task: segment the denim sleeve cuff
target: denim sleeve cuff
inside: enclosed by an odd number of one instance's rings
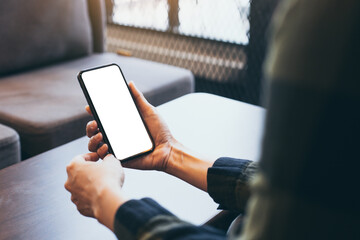
[[[118,239],[135,239],[140,230],[153,218],[159,215],[166,216],[174,216],[174,215],[162,207],[155,201],[149,198],[144,198],[140,200],[130,200],[120,206],[116,213],[114,223],[114,232]]]
[[[243,212],[247,200],[249,196],[249,189],[248,182],[250,177],[248,171],[248,167],[253,165],[253,162],[248,160],[236,159],[223,157],[216,160],[213,166],[208,169],[207,179],[208,187],[208,191],[209,195],[213,198],[215,202],[219,203],[219,208],[223,209],[236,211]]]

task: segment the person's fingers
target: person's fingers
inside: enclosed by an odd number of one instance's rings
[[[97,134],[91,137],[88,144],[88,150],[91,152],[97,152],[98,149],[100,144],[102,143],[103,137],[101,133],[97,133]]]
[[[119,172],[120,176],[119,183],[121,188],[123,186],[125,178],[125,175],[123,170],[121,161],[118,160],[115,156],[111,154],[108,154],[104,157],[103,162],[104,164],[108,164],[114,167],[114,168],[118,168],[120,166]]]
[[[92,116],[93,115],[89,106],[88,104],[86,107],[85,105],[85,110],[86,110],[88,114]]]
[[[106,158],[104,157],[108,154],[109,148],[108,150],[108,146],[107,144],[103,144],[100,148],[97,149],[97,155],[102,159]]]
[[[71,200],[76,206],[78,202],[78,201],[72,194],[71,196]]]
[[[84,159],[87,161],[91,161],[95,162],[95,161],[99,160],[99,155],[95,152],[91,152],[93,153],[88,153],[83,155]]]
[[[64,185],[65,189],[70,192],[71,192],[71,188],[69,180],[67,180]]]
[[[66,170],[69,178],[71,178],[72,174],[72,171],[76,168],[78,164],[85,161],[85,160],[81,155],[77,155],[79,156],[74,157],[70,163],[66,166]]]
[[[98,126],[96,121],[94,120],[89,122],[88,121],[86,128],[86,135],[90,138],[99,132]]]
[[[114,160],[118,161],[113,154],[107,154],[103,159],[103,161],[114,161]]]
[[[103,162],[111,162],[111,161],[117,164],[123,165],[120,163],[122,162],[118,160],[113,154],[109,153],[108,154],[107,153],[103,159]]]
[[[88,206],[83,206],[77,205],[77,210],[83,215],[87,217],[94,217],[94,215],[92,209]]]
[[[138,157],[129,161],[122,162],[122,166],[127,168],[138,169],[145,169],[142,166],[142,164],[144,161],[146,157],[147,156],[140,156],[142,157]]]
[[[145,98],[143,94],[138,90],[133,82],[129,82],[129,87],[131,91],[135,101],[140,110],[143,114],[151,114],[153,111],[153,106],[150,104],[148,102]]]

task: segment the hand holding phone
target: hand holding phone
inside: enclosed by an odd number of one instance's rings
[[[135,103],[132,95],[120,69],[116,64],[112,64],[96,68],[82,71],[78,75],[79,82],[88,102],[94,117],[103,136],[104,141],[108,146],[108,151],[121,161],[125,161],[153,151],[154,147],[153,141]]]
[[[149,154],[143,155],[130,161],[122,162],[123,167],[147,170],[156,170],[165,171],[171,160],[171,154],[172,150],[178,143],[173,137],[166,124],[156,110],[156,108],[149,104],[143,95],[135,86],[131,81],[129,84],[129,88],[132,94],[140,112],[143,117],[144,121],[148,127],[151,136],[153,136],[155,147],[154,151]],[[87,136],[90,138],[89,143],[89,150],[97,153],[103,159],[106,155],[108,149],[106,144],[101,145],[102,139],[101,134],[96,131],[98,127],[96,121],[90,121],[86,127]],[[87,107],[87,111],[91,114],[91,110]]]

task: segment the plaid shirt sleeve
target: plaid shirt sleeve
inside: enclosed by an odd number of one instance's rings
[[[208,183],[208,191],[209,195],[213,198],[215,202],[220,203],[219,208],[234,211],[236,211],[240,213],[244,212],[248,199],[250,195],[250,190],[249,183],[257,171],[258,167],[257,163],[252,161],[239,159],[228,158],[224,157],[217,160],[212,167],[208,169],[207,181]]]
[[[114,226],[114,232],[118,239],[126,240],[135,239],[140,239],[144,240],[153,239],[164,240],[169,239],[173,240],[180,239],[197,239],[218,240],[225,239],[225,232],[223,232],[214,228],[206,226],[197,226],[181,220],[165,209],[153,200],[149,198],[145,198],[140,200],[131,200],[123,204],[118,210],[115,217]]]
[[[114,232],[119,239],[208,239],[225,239],[225,233],[209,226],[196,226],[181,220],[165,209],[153,200],[149,198],[145,198],[140,200],[131,200],[122,205],[118,210],[115,217],[114,228]],[[228,158],[219,158],[208,171],[208,190],[211,197],[221,205],[219,207],[239,211],[243,210],[249,195],[249,191],[248,182],[257,170],[257,164],[252,161]]]

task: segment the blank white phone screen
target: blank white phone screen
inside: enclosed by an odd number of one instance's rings
[[[88,71],[82,73],[82,79],[90,97],[109,142],[117,159],[122,160],[135,155],[151,150],[152,146],[152,142],[149,136],[131,96],[123,77],[118,67],[114,65],[110,65],[110,66]]]

